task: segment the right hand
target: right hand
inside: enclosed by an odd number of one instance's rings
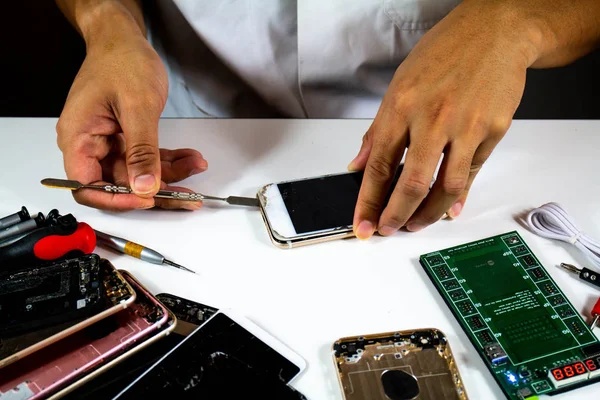
[[[131,187],[135,194],[114,194],[89,190],[73,191],[77,203],[101,209],[118,210],[144,209],[153,207],[199,209],[202,202],[185,202],[177,200],[152,199],[159,189],[190,191],[184,188],[166,185],[184,179],[207,169],[207,163],[198,151],[190,149],[167,150],[158,148],[158,123],[168,95],[168,77],[160,58],[141,33],[117,40],[99,41],[92,46],[88,45],[86,57],[74,81],[57,125],[58,145],[63,153],[65,170],[68,178],[79,181],[84,184],[112,184]]]

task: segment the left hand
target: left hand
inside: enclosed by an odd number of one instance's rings
[[[502,11],[502,2],[467,2],[462,3],[425,35],[397,70],[373,122],[363,139],[363,145],[348,169],[365,171],[354,217],[354,230],[357,237],[367,239],[377,230],[383,235],[391,235],[404,226],[410,231],[418,231],[437,221],[447,212],[452,217],[456,217],[463,207],[474,178],[495,147],[508,130],[523,93],[527,68],[535,57],[535,50],[526,34],[520,31],[513,15]],[[385,209],[384,202],[393,178],[406,149],[404,169]],[[442,153],[444,157],[437,178],[430,191],[432,179]]]

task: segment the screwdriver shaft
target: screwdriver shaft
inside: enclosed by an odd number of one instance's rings
[[[139,259],[143,261],[159,265],[165,264],[190,272],[195,273],[195,272],[178,264],[172,262],[168,260],[161,254],[154,250],[131,241],[95,230],[97,238],[99,244],[125,254]]]

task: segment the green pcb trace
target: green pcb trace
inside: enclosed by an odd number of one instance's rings
[[[426,254],[420,257],[421,264],[506,395],[510,399],[524,399],[542,394],[553,394],[600,381],[600,342],[592,332],[522,238],[516,231]]]

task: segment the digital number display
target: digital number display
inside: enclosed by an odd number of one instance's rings
[[[584,361],[585,364],[587,368],[590,372],[595,371],[600,369],[600,357],[595,357],[597,358],[591,358]]]
[[[587,374],[588,370],[586,367],[587,361],[591,361],[593,362],[598,360],[590,360],[586,360],[586,365],[582,362],[578,362],[565,366],[557,368],[551,370],[551,372],[556,381],[560,381],[566,379],[582,375]],[[594,364],[595,369],[599,367]]]

